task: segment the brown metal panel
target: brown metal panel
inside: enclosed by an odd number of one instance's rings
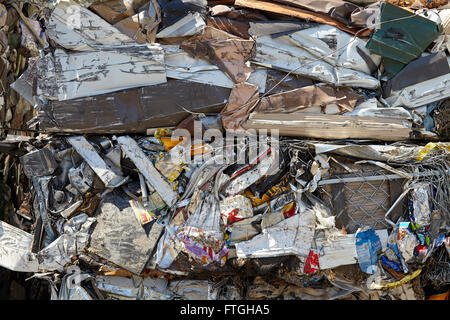
[[[134,89],[124,90],[118,92],[83,98],[64,101],[55,101],[39,110],[40,129],[50,132],[83,133],[145,133],[147,128],[169,126],[175,126],[190,114],[182,108],[194,112],[219,113],[228,100],[231,89],[182,80],[169,80],[167,83]]]

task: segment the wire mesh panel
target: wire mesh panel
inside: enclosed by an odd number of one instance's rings
[[[338,227],[344,226],[347,232],[354,233],[360,227],[367,226],[377,229],[391,228],[390,226],[384,219],[385,214],[389,209],[401,191],[401,186],[403,180],[378,168],[379,169],[368,171],[359,171],[349,174],[334,174],[329,180],[326,185],[322,185],[320,189],[321,195],[323,199],[330,207],[333,213],[336,217],[336,223]],[[403,207],[398,207],[397,212],[398,216],[403,214]]]

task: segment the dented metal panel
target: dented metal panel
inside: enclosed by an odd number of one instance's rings
[[[31,252],[31,248],[33,239],[32,235],[18,228],[12,226],[0,220],[0,266],[1,266],[10,270],[21,272],[38,272],[38,262]]]
[[[113,191],[104,197],[102,202],[98,210],[97,223],[92,233],[90,244],[88,250],[126,269],[138,275],[142,272],[154,249],[161,234],[163,227],[157,223],[153,223],[151,231],[148,236],[136,217],[133,209],[129,203],[129,197],[117,191]]]
[[[382,24],[371,36],[366,46],[372,53],[377,54],[391,61],[390,65],[384,65],[390,76],[395,74],[408,63],[419,57],[422,53],[440,33],[440,26],[428,19],[415,14],[409,11],[394,5],[387,2],[382,2],[381,6],[380,21]]]
[[[331,26],[321,25],[298,31],[285,35],[277,36],[268,35],[256,38],[256,55],[251,61],[260,65],[308,77],[339,86],[348,86],[368,88],[372,89],[377,88],[380,84],[378,80],[370,75],[371,69],[357,50],[363,50],[376,66],[380,63],[380,59],[370,54],[365,48],[365,41],[355,38]]]
[[[65,52],[59,49],[52,55],[48,55],[38,61],[40,73],[36,74],[37,78],[37,94],[47,99],[60,101],[112,92],[124,89],[158,84],[167,82],[164,65],[164,54],[162,48],[158,45],[128,45],[103,47],[96,51]]]
[[[145,133],[148,128],[167,126],[175,126],[192,112],[217,113],[222,109],[229,97],[231,89],[212,85],[193,82],[185,80],[170,80],[166,83],[134,89],[123,90],[118,92],[64,101],[53,101],[48,106],[44,106],[37,111],[41,129],[50,132],[87,133]]]
[[[125,44],[134,42],[132,39],[115,28],[88,9],[73,3],[67,2],[59,2],[53,11],[47,26],[47,33],[49,37],[64,48],[74,50],[89,50],[98,45]]]
[[[46,232],[51,241],[55,240],[56,236],[51,224],[48,213],[49,186],[52,176],[43,176],[41,177],[34,177],[31,179],[36,192],[38,201],[37,204],[37,208],[43,223]]]
[[[319,263],[320,269],[324,270],[344,265],[349,265],[358,263],[355,241],[356,241],[356,232],[355,234],[341,235],[330,241],[326,239],[316,239],[318,248],[321,248],[322,252],[319,256]],[[375,230],[375,232],[380,239],[382,246],[386,247],[388,237],[388,233],[386,229],[381,230]]]
[[[175,23],[163,29],[157,33],[156,38],[167,38],[178,37],[191,36],[195,35],[199,33],[204,29],[206,25],[200,14],[197,12],[193,13],[190,13],[185,16],[179,20]]]
[[[170,185],[156,169],[148,158],[140,148],[137,144],[135,140],[127,136],[123,136],[116,138],[121,147],[124,153],[129,157],[151,185],[152,185],[169,207],[176,203],[177,198],[177,194]]]
[[[279,134],[287,136],[307,137],[321,139],[376,139],[384,141],[399,141],[408,140],[412,131],[411,126],[409,122],[401,119],[397,119],[370,117],[356,116],[296,113],[251,113],[248,120],[244,123],[243,127],[247,129],[268,130],[275,129],[279,130]]]
[[[113,188],[117,187],[126,182],[127,178],[117,175],[112,169],[100,156],[91,144],[82,136],[76,136],[67,138],[68,142],[71,144],[78,154],[80,154],[83,158],[89,165],[108,188]]]
[[[169,299],[172,294],[167,288],[169,282],[165,279],[134,278],[130,278],[115,276],[97,276],[95,279],[95,283],[100,291],[109,296],[116,299],[145,300],[162,300]]]
[[[272,257],[290,255],[296,255],[301,258],[306,259],[312,244],[315,226],[315,214],[310,209],[306,211],[289,218],[271,227],[262,230],[262,233],[254,237],[250,240],[236,243],[236,248],[237,256],[241,258],[253,258]]]
[[[405,106],[409,108],[416,108],[422,106],[450,97],[450,73],[445,74],[445,75],[413,85],[409,86],[398,91],[395,91],[391,93],[390,97],[386,98],[387,103],[392,107]],[[448,57],[448,61],[450,61],[450,57]]]
[[[227,74],[220,70],[218,66],[211,64],[208,60],[200,58],[193,57],[186,52],[175,45],[162,45],[165,55],[166,74],[168,78],[183,79],[192,82],[196,82],[229,88],[233,88],[234,83]],[[251,73],[247,82],[258,86],[260,92],[264,92],[266,88],[267,70],[256,70]]]
[[[222,31],[207,26],[203,34],[189,38],[182,43],[180,47],[193,56],[206,58],[212,63],[216,65],[232,79],[236,83],[243,82],[247,80],[254,69],[248,65],[248,61],[252,56],[254,52],[254,40],[245,40]]]
[[[253,113],[291,113],[298,112],[313,113],[336,114],[340,114],[348,111],[352,111],[357,102],[362,96],[352,89],[347,87],[341,88],[325,85],[317,85],[315,86],[309,86],[272,95],[261,99],[254,109]]]
[[[450,73],[450,63],[444,51],[439,52],[424,56],[412,61],[395,76],[391,79],[387,81],[383,88],[383,93],[384,97],[389,97],[391,91],[398,91],[409,86],[422,83],[422,82],[446,75]]]
[[[33,239],[32,235],[24,231],[10,225],[0,220],[0,266],[19,272],[31,272],[60,271],[64,270],[64,266],[71,261],[71,257],[80,253],[85,247],[89,238],[88,232],[91,225],[96,219],[81,215],[70,220],[65,224],[63,234],[43,249],[36,254],[31,252]],[[74,222],[78,219],[77,223]]]
[[[44,149],[34,151],[27,154],[21,157],[20,160],[24,168],[24,172],[28,178],[35,176],[46,176],[50,175],[55,171],[58,166],[56,162],[55,158],[52,152],[49,148],[42,148]]]

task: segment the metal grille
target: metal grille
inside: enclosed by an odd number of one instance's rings
[[[329,205],[336,217],[336,221],[344,225],[347,232],[354,233],[359,227],[368,226],[377,229],[391,228],[390,226],[384,219],[384,215],[391,206],[396,197],[391,197],[390,184],[394,179],[398,183],[404,182],[398,176],[386,173],[380,169],[370,171],[358,172],[350,174],[333,175],[331,179],[327,180],[321,182],[320,190],[323,200]]]

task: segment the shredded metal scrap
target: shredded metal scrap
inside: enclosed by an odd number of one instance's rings
[[[0,272],[0,284],[5,271],[19,275],[0,289],[12,298],[36,297],[57,300],[212,300],[275,299],[334,300],[441,299],[449,289],[450,164],[449,121],[449,16],[445,1],[415,1],[413,6],[401,1],[349,0],[208,1],[204,0],[64,0],[56,1],[22,0],[0,2]]]

